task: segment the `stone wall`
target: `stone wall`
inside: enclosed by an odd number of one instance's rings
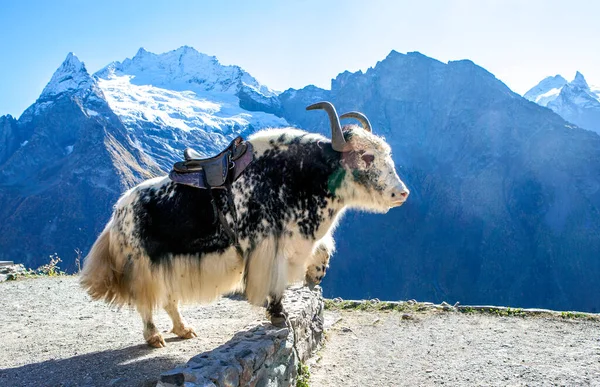
[[[285,328],[274,327],[268,321],[251,326],[235,335],[231,340],[212,350],[195,356],[184,366],[162,373],[157,386],[161,387],[184,386],[284,386],[295,385],[299,364],[307,360],[320,344],[323,332],[323,318],[324,304],[320,287],[313,290],[303,287],[295,287],[286,291],[283,304],[289,316],[289,320]]]

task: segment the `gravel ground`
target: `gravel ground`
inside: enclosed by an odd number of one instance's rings
[[[191,357],[213,349],[227,342],[234,334],[253,322],[264,319],[264,309],[251,307],[247,302],[225,299],[208,306],[182,307],[182,314],[195,329],[199,337],[191,340],[181,340],[171,333],[163,333],[168,347],[161,349],[152,349],[146,345],[142,336],[142,324],[139,315],[133,310],[126,308],[119,311],[100,302],[93,302],[79,286],[75,277],[57,277],[20,280],[0,283],[0,336],[3,342],[0,348],[0,386],[154,386],[160,373],[187,362]],[[169,317],[162,311],[156,314],[155,322],[161,331],[165,332],[171,329]]]
[[[600,322],[556,317],[503,317],[487,314],[464,314],[455,312],[404,313],[392,312],[327,311],[325,321],[336,321],[327,334],[328,339],[311,366],[310,386],[317,386],[518,386],[600,386]]]
[[[334,323],[327,333],[328,341],[312,361],[310,386],[422,386],[437,385],[460,386],[537,386],[541,385],[600,386],[600,322],[556,317],[503,317],[487,314],[464,314],[456,312],[367,312],[355,311],[326,311],[326,320]],[[209,306],[184,308],[182,313],[200,336],[194,340],[181,340],[166,332],[167,348],[151,350],[143,341],[141,320],[135,311],[128,309],[114,310],[99,302],[92,302],[79,287],[74,276],[13,281],[0,284],[0,334],[3,340],[0,352],[0,386],[153,386],[161,372],[185,363],[192,357],[220,346],[250,324],[263,319],[264,310],[252,307],[245,302],[224,299]],[[170,329],[170,321],[164,312],[156,315],[157,326],[164,332]]]

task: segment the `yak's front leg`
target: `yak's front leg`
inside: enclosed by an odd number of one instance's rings
[[[335,246],[332,237],[328,235],[318,242],[311,256],[307,270],[305,279],[305,283],[311,287],[320,284],[327,271],[329,268],[329,262],[331,256],[335,250]]]
[[[267,316],[271,321],[273,325],[281,326],[285,324],[286,318],[281,301],[287,284],[287,261],[280,248],[279,241],[273,238],[269,238],[260,242],[254,250],[248,259],[245,289],[247,299],[251,304],[264,306],[266,301],[266,307]]]
[[[144,338],[149,345],[156,348],[161,348],[166,346],[165,342],[162,336],[156,327],[153,321],[153,317],[152,308],[138,306],[137,309],[141,316],[144,325],[143,334]]]
[[[280,327],[285,326],[287,318],[287,314],[284,309],[282,302],[283,294],[278,295],[272,294],[268,298],[268,302],[266,310],[267,311],[267,315],[271,321],[272,325]]]
[[[179,311],[178,306],[178,300],[169,297],[167,304],[163,307],[170,317],[173,323],[173,327],[171,332],[175,333],[178,337],[185,339],[189,339],[197,336],[193,328],[187,325],[183,319]]]

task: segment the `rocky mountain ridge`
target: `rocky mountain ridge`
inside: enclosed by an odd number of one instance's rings
[[[443,63],[418,53],[401,54],[394,51],[366,72],[343,72],[333,80],[330,91],[311,86],[278,94],[264,87],[236,66],[220,66],[216,60],[186,47],[159,55],[140,50],[134,58],[112,64],[92,76],[70,55],[51,82],[53,92],[41,97],[17,120],[9,116],[0,117],[0,203],[2,257],[32,265],[45,263],[44,255],[58,252],[72,270],[76,248],[85,252],[108,218],[112,205],[122,191],[148,176],[163,173],[189,144],[209,154],[219,151],[232,137],[268,126],[292,125],[326,134],[329,126],[324,115],[305,112],[305,105],[324,99],[332,101],[340,111],[358,110],[368,114],[376,133],[385,137],[392,147],[398,171],[413,193],[408,203],[384,216],[350,212],[336,232],[338,250],[324,283],[325,295],[355,298],[454,300],[472,304],[498,304],[559,309],[600,310],[597,298],[589,292],[600,272],[596,258],[600,250],[600,136],[571,124],[549,110],[523,99],[484,69],[467,60]]]
[[[300,106],[321,99],[331,100],[340,111],[360,110],[369,116],[376,133],[385,136],[392,147],[399,174],[411,190],[410,203],[384,216],[358,213],[348,213],[336,232],[338,252],[331,262],[332,269],[323,286],[327,297],[398,299],[418,298],[439,302],[450,299],[473,304],[493,303],[525,307],[574,308],[591,311],[600,310],[598,300],[589,291],[595,283],[590,273],[600,270],[596,257],[600,251],[600,146],[600,135],[576,127],[552,112],[522,98],[484,69],[467,60],[443,63],[417,53],[393,53],[366,72],[342,73],[332,81],[331,91],[310,87],[281,93],[283,116],[292,124],[307,128],[327,128],[326,117],[303,114]]]

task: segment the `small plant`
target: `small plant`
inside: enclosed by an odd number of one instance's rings
[[[525,314],[522,308],[511,309],[509,306],[506,311],[506,315],[509,316],[521,316],[519,317],[525,316]]]
[[[24,278],[35,278],[47,276],[49,277],[62,276],[67,275],[65,272],[60,270],[59,263],[63,261],[61,259],[56,252],[49,256],[50,262],[46,264],[41,266],[34,270],[30,269],[26,269],[23,271],[12,273],[7,278],[7,280],[16,280]]]
[[[296,385],[296,387],[310,387],[309,384],[310,372],[308,366],[302,363],[298,364],[298,375]]]
[[[584,313],[576,312],[561,312],[561,317],[567,319],[586,319],[590,318],[591,320],[590,316]]]
[[[374,301],[369,300],[359,301],[349,301],[345,300],[339,301],[329,299],[325,299],[325,310],[348,310],[371,311],[396,311],[400,312],[417,310],[420,304],[410,305],[406,303],[400,302]]]
[[[81,271],[81,260],[82,252],[79,248],[75,248],[74,250],[76,254],[75,263],[75,264],[77,268],[77,273],[80,273]]]
[[[65,275],[65,273],[61,271],[58,265],[62,261],[56,252],[49,256],[50,262],[47,264],[41,266],[36,269],[37,274],[44,276],[48,276],[52,277],[61,275]]]

